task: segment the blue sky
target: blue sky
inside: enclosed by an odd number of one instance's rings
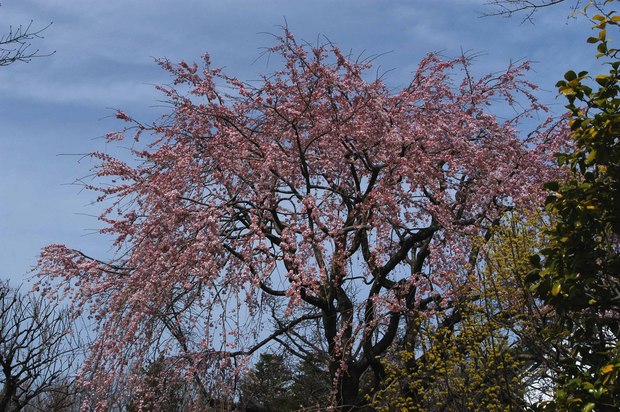
[[[591,26],[585,19],[569,20],[569,3],[546,9],[536,14],[534,24],[522,23],[522,16],[480,18],[480,14],[491,11],[482,0],[430,0],[426,1],[370,0],[223,1],[217,0],[139,0],[82,1],[68,0],[4,0],[0,9],[0,33],[7,33],[10,25],[27,24],[31,19],[35,28],[54,23],[35,44],[43,52],[56,51],[52,56],[0,68],[0,263],[0,278],[19,283],[27,278],[41,248],[48,243],[64,243],[96,255],[106,254],[109,244],[95,232],[100,225],[96,218],[101,205],[93,205],[94,193],[82,190],[75,180],[87,176],[92,164],[80,155],[96,150],[118,150],[106,146],[101,136],[124,126],[111,116],[117,108],[143,121],[153,120],[163,110],[153,84],[167,83],[171,78],[154,63],[154,58],[166,57],[173,61],[197,61],[208,50],[214,64],[243,79],[253,79],[270,70],[266,60],[256,60],[263,47],[273,45],[269,33],[276,33],[285,20],[297,38],[315,41],[318,35],[324,35],[343,49],[373,55],[385,53],[377,61],[381,71],[390,70],[385,80],[393,87],[405,85],[421,57],[429,51],[440,51],[447,56],[456,56],[463,50],[484,53],[474,64],[479,73],[503,69],[512,60],[530,59],[536,63],[528,78],[543,87],[538,96],[560,113],[563,101],[556,99],[555,82],[569,69],[592,69],[595,65],[592,47],[584,43]]]

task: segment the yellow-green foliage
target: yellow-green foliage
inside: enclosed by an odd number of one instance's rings
[[[546,221],[538,216],[525,219],[512,213],[506,217],[500,226],[494,229],[490,239],[480,239],[480,255],[468,281],[462,287],[463,295],[453,302],[451,308],[430,318],[420,320],[420,331],[416,343],[398,351],[386,365],[387,375],[386,385],[371,398],[371,406],[378,411],[512,411],[525,409],[524,395],[530,367],[520,351],[526,339],[529,346],[538,338],[534,324],[543,317],[523,283],[529,264],[529,258],[541,246],[541,230]],[[459,320],[445,324],[447,319]]]

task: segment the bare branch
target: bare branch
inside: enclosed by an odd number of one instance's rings
[[[33,21],[30,21],[26,26],[20,25],[17,27],[10,26],[7,34],[0,36],[0,66],[7,66],[16,62],[22,62],[29,63],[33,58],[42,57],[47,57],[55,53],[55,51],[47,53],[41,53],[39,49],[31,49],[32,41],[43,38],[42,33],[52,25],[52,22],[40,29],[32,29]]]
[[[50,392],[57,392],[61,384],[72,380],[72,375],[75,371],[75,361],[78,345],[78,335],[72,331],[74,323],[66,311],[58,310],[57,305],[30,294],[21,294],[18,289],[12,289],[7,282],[1,282],[0,290],[0,410],[20,411],[35,399],[45,396]]]
[[[540,10],[566,2],[570,4],[571,15],[577,12],[583,7],[584,3],[582,0],[573,0],[569,1],[563,0],[490,0],[484,3],[487,7],[488,6],[494,10],[488,12],[482,13],[483,17],[497,16],[508,17],[519,14],[524,15],[522,22],[528,22],[533,23],[533,17]],[[594,1],[593,4],[597,5],[598,1]]]

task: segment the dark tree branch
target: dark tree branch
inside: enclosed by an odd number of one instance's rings
[[[482,17],[496,16],[511,17],[516,14],[524,14],[523,22],[533,22],[533,18],[536,13],[542,9],[566,2],[566,0],[489,0],[484,4],[494,9],[491,11],[482,13]],[[576,12],[582,7],[584,2],[581,0],[568,1],[572,13]],[[597,1],[592,2],[596,5]]]
[[[30,62],[33,58],[50,56],[56,52],[45,53],[41,53],[39,49],[31,49],[31,41],[43,38],[42,33],[52,25],[52,22],[40,29],[36,30],[32,29],[33,21],[31,21],[25,26],[21,25],[16,28],[10,26],[7,34],[0,36],[0,66],[7,66],[16,62]]]
[[[73,379],[72,374],[76,372],[75,360],[79,346],[79,334],[74,331],[75,323],[66,311],[59,310],[56,304],[30,294],[21,294],[18,289],[11,288],[6,281],[0,284],[0,411],[18,411],[28,406],[33,399],[47,396],[48,392],[57,390],[59,384]]]

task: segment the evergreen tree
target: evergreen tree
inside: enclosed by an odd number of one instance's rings
[[[598,35],[587,40],[597,46],[597,58],[603,58],[610,70],[593,78],[586,72],[569,71],[557,85],[567,99],[570,116],[569,123],[574,143],[573,151],[558,156],[559,163],[569,169],[569,176],[565,181],[548,183],[547,187],[552,192],[547,201],[547,209],[557,217],[557,224],[549,233],[551,241],[541,254],[533,259],[536,268],[529,277],[539,297],[554,308],[561,317],[561,322],[547,330],[547,335],[556,339],[559,372],[555,399],[542,406],[546,410],[613,411],[620,410],[620,387],[617,380],[620,367],[620,168],[620,79],[618,50],[610,47],[607,32],[617,32],[620,16],[611,10],[591,17]],[[595,88],[590,87],[593,79],[596,83]]]

